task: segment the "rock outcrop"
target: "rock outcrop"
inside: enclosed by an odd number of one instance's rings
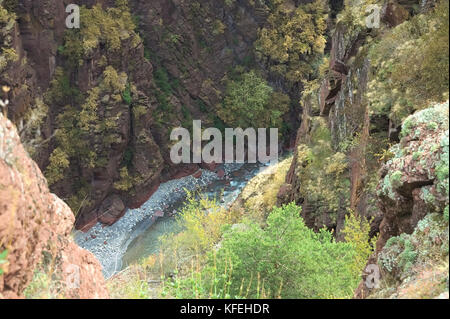
[[[202,119],[205,126],[215,126],[217,105],[221,102],[226,84],[226,74],[237,65],[254,64],[254,43],[258,35],[257,30],[266,23],[269,10],[265,4],[251,1],[242,3],[204,0],[198,1],[145,1],[137,0],[121,2],[111,0],[93,1],[89,0],[77,1],[78,5],[83,6],[81,22],[82,26],[81,42],[78,34],[65,27],[65,7],[70,1],[38,1],[18,0],[5,4],[5,21],[1,21],[0,45],[12,53],[0,71],[0,85],[8,85],[11,89],[8,95],[10,102],[8,115],[18,127],[24,144],[43,172],[53,171],[57,178],[49,178],[51,190],[66,201],[73,210],[77,212],[76,229],[87,230],[100,221],[109,225],[120,217],[120,213],[109,214],[104,211],[109,205],[111,196],[119,196],[126,208],[138,207],[150,197],[162,182],[198,172],[198,165],[173,165],[170,160],[170,130],[177,126],[190,127],[193,119]],[[84,126],[81,135],[79,130],[65,130],[61,127],[78,127],[81,120],[73,117],[87,106],[95,107],[96,120],[89,112],[90,126]],[[113,68],[121,82],[115,90],[108,88],[96,91]],[[291,122],[294,133],[299,118],[286,116],[285,122]],[[70,162],[66,165],[58,166],[56,159],[63,157]],[[71,146],[60,141],[65,136],[72,136]],[[282,80],[276,78],[275,88],[284,90]],[[108,10],[119,4],[126,6],[112,13]],[[299,90],[295,89],[289,92],[297,102]],[[83,143],[77,148],[73,140],[74,136]],[[60,123],[72,117],[73,123]],[[89,104],[85,103],[88,96],[92,97]]]
[[[383,214],[376,250],[369,263],[379,265],[381,272],[383,286],[375,290],[369,290],[363,282],[356,293],[356,297],[394,297],[399,298],[436,297],[448,290],[448,254],[449,234],[448,230],[449,190],[449,102],[418,112],[406,119],[403,125],[401,142],[391,149],[393,158],[384,165],[380,173],[381,180],[377,189],[378,205]]]
[[[49,292],[49,296],[71,298],[107,298],[108,294],[99,263],[91,253],[82,249],[74,243],[71,237],[74,220],[74,215],[68,206],[60,199],[49,191],[46,180],[35,162],[31,160],[21,144],[16,127],[0,113],[0,252],[6,252],[6,260],[0,266],[3,273],[0,277],[0,298],[12,298],[23,297],[25,289],[33,283],[33,278],[40,275],[51,276],[55,287],[40,287]]]
[[[367,2],[360,7],[347,4],[336,23],[331,40],[329,65],[320,82],[315,84],[313,92],[303,96],[302,124],[298,132],[292,165],[278,194],[278,205],[294,202],[303,207],[302,216],[308,226],[318,230],[323,227],[334,230],[338,240],[344,240],[341,231],[349,210],[371,221],[371,236],[379,235],[376,252],[367,264],[380,266],[383,281],[389,283],[376,291],[368,289],[365,284],[366,274],[355,296],[362,298],[370,296],[402,298],[415,297],[436,297],[443,293],[448,295],[448,265],[448,102],[406,117],[415,111],[430,107],[430,101],[446,101],[449,93],[439,94],[413,107],[404,107],[405,112],[399,117],[392,116],[401,106],[387,99],[383,110],[377,109],[375,101],[382,99],[380,91],[375,89],[377,82],[384,81],[378,77],[379,63],[384,63],[383,58],[374,63],[374,42],[382,41],[390,34],[397,34],[407,26],[420,18],[422,22],[432,18],[434,5],[442,5],[437,1],[387,0],[376,2],[380,9],[380,28],[369,28],[363,23],[356,23],[358,12]],[[329,167],[336,167],[337,161],[331,166],[328,160],[342,158],[344,183],[339,183],[344,189],[330,189],[326,186],[334,182],[333,176],[327,173]],[[431,277],[436,274],[440,283],[432,283]],[[420,95],[423,88],[410,88]],[[387,92],[386,96],[392,97],[399,92]],[[391,67],[402,63],[395,59]],[[389,76],[385,82],[395,81]],[[426,287],[422,290],[416,288],[422,285]],[[326,153],[326,148],[332,148],[331,152]],[[321,158],[319,150],[325,154]]]

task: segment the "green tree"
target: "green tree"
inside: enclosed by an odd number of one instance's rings
[[[364,218],[357,216],[355,212],[351,212],[346,218],[345,222],[345,226],[342,232],[345,238],[345,241],[353,245],[356,252],[356,255],[354,260],[353,269],[355,275],[361,274],[370,256],[373,252],[377,239],[377,237],[370,238],[370,222]]]
[[[249,221],[230,227],[225,233],[219,249],[211,253],[206,267],[199,273],[193,273],[191,277],[184,280],[177,280],[172,288],[177,291],[176,296],[187,298],[193,297],[210,298],[344,298],[351,297],[360,279],[352,270],[351,266],[356,253],[352,244],[335,242],[331,233],[325,230],[316,233],[307,227],[300,216],[301,208],[293,204],[280,208],[275,208],[268,218],[266,228],[261,228],[257,223]]]
[[[319,0],[304,4],[295,7],[290,1],[280,0],[270,0],[272,9],[268,19],[268,25],[261,29],[256,46],[259,57],[266,61],[270,67],[271,71],[286,78],[291,83],[302,82],[308,80],[310,75],[315,72],[314,67],[316,61],[321,58],[326,43],[325,34],[327,26],[326,21],[328,7],[326,1]]]
[[[227,124],[233,127],[239,127],[243,128],[254,127],[281,127],[282,123],[282,116],[289,110],[289,99],[286,95],[274,91],[267,83],[264,79],[257,75],[255,71],[251,71],[241,75],[235,80],[228,81],[226,92],[222,107],[218,110],[218,116]]]

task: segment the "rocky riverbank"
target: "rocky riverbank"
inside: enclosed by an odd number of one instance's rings
[[[131,242],[154,223],[159,218],[176,213],[171,208],[175,203],[182,202],[186,196],[186,191],[193,191],[210,185],[216,181],[223,180],[230,180],[232,173],[242,167],[242,164],[227,164],[221,169],[217,169],[218,173],[207,170],[203,170],[201,176],[190,176],[174,180],[161,184],[157,191],[140,208],[128,210],[122,218],[110,227],[99,223],[85,233],[77,230],[74,235],[75,240],[80,246],[90,251],[95,255],[102,265],[105,278],[109,278],[116,272],[122,269],[122,258]]]

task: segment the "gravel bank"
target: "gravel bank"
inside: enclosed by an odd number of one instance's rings
[[[198,179],[191,176],[161,184],[158,189],[146,203],[138,209],[128,210],[125,215],[120,220],[110,227],[106,227],[99,223],[86,233],[78,231],[74,233],[74,237],[77,244],[83,248],[92,252],[100,262],[103,267],[103,271],[105,278],[109,278],[122,268],[122,258],[126,251],[129,244],[152,224],[156,221],[155,212],[160,211],[167,213],[167,207],[174,203],[178,202],[186,197],[185,189],[191,191],[200,187],[204,187],[219,179],[216,173],[204,170],[202,176]],[[240,168],[242,164],[227,164],[223,167],[227,175]]]

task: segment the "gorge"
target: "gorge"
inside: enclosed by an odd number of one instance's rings
[[[59,298],[448,298],[448,82],[448,0],[217,0],[0,0],[0,85],[2,89],[0,131],[0,298]],[[186,142],[182,159],[172,133],[178,127],[191,137],[226,137],[227,127],[245,130],[274,128],[278,131],[258,155],[280,155],[281,161],[273,164],[229,163],[224,145],[206,148],[205,157],[199,149],[212,141]],[[80,8],[80,28],[67,28],[68,6],[74,3]],[[377,266],[382,282],[378,289],[368,288],[366,266]],[[74,268],[81,273],[81,286],[72,290],[64,283]],[[252,138],[242,139],[241,155],[255,156]]]

